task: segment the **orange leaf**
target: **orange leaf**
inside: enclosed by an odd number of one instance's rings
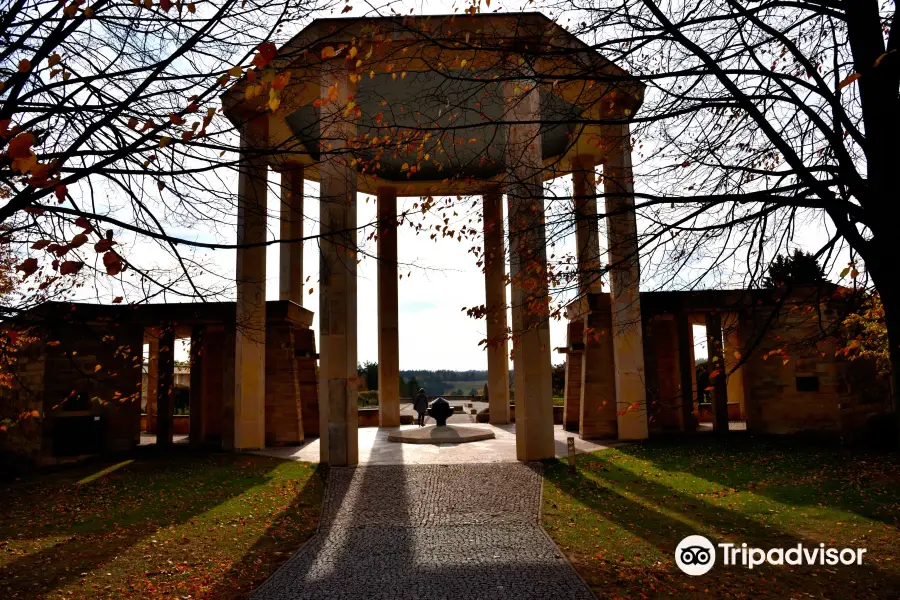
[[[9,143],[7,153],[12,159],[23,158],[28,158],[31,154],[31,148],[35,143],[35,138],[30,132],[23,132],[14,137]]]
[[[65,261],[60,264],[60,268],[59,270],[61,275],[75,274],[82,268],[84,263],[82,261],[68,260],[70,261]]]
[[[336,54],[335,50],[332,46],[328,46],[323,49],[321,53],[321,57],[324,61],[326,59],[333,58]]]
[[[841,89],[848,86],[861,77],[861,74],[854,72],[846,77],[839,83],[838,88]]]
[[[263,42],[257,48],[257,54],[251,63],[257,66],[257,67],[262,68],[269,64],[275,57],[277,52],[276,46],[270,42]]]
[[[114,298],[112,302],[115,304],[118,304],[122,302],[123,301],[123,297],[122,296],[118,296]]]

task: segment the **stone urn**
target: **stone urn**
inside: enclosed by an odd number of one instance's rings
[[[446,419],[454,413],[453,409],[447,400],[443,398],[438,398],[432,402],[428,410],[428,414],[435,419],[437,426],[447,426]]]

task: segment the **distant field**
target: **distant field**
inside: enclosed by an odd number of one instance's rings
[[[465,395],[468,395],[472,388],[476,388],[480,395],[483,391],[484,386],[487,382],[486,378],[485,380],[461,381],[444,381],[444,393],[449,394],[452,390],[461,389]]]

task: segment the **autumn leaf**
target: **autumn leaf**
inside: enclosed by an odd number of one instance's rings
[[[347,13],[348,12],[352,10],[352,6],[348,4],[342,9],[341,14]]]
[[[861,77],[861,74],[854,72],[842,80],[838,85],[838,89],[842,89],[848,86]]]
[[[49,57],[48,58],[48,67],[52,67],[51,68],[55,66],[61,62],[61,57],[58,53],[54,53]]]
[[[75,225],[85,230],[86,232],[91,230],[92,226],[87,218],[82,216],[75,219]]]
[[[64,184],[58,184],[55,188],[54,192],[57,198],[59,203],[61,204],[65,201],[67,190],[67,186]]]
[[[41,250],[45,248],[51,244],[50,240],[42,239],[32,244],[31,249],[37,250]]]
[[[65,275],[74,274],[78,272],[85,264],[81,261],[73,260],[69,260],[61,263],[59,269],[60,274]]]
[[[243,72],[242,68],[239,66],[235,66],[231,68],[230,68],[227,73],[232,77],[237,78],[241,77],[241,76]]]
[[[112,302],[114,304],[118,304],[122,302],[123,301],[123,297],[122,296],[118,296],[114,298]]]
[[[84,233],[80,233],[74,236],[70,244],[73,248],[78,248],[87,243],[88,239],[87,235]]]
[[[160,1],[159,5],[162,10],[167,13],[171,8],[171,0],[160,0]]]
[[[26,59],[22,59],[18,65],[18,72],[23,73],[28,72],[31,68],[31,64],[30,60]]]
[[[331,46],[326,46],[321,52],[321,58],[324,60],[335,57],[336,55],[335,49]]]
[[[14,159],[21,158],[25,158],[31,156],[31,148],[35,143],[35,138],[30,132],[22,132],[14,137],[9,143],[7,151],[8,156]]]
[[[94,248],[97,253],[101,253],[108,252],[115,243],[113,240],[108,239],[104,239],[97,242],[94,246]]]
[[[291,75],[290,71],[285,71],[275,76],[271,84],[272,89],[279,91],[285,87],[289,80]]]
[[[263,42],[257,48],[257,53],[252,62],[252,64],[260,68],[264,68],[266,66],[275,58],[277,51],[276,46],[270,42]]]
[[[26,277],[37,271],[38,263],[37,259],[32,257],[26,259],[16,267],[16,271],[23,271]]]

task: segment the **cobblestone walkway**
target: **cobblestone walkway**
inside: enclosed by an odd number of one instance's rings
[[[252,600],[340,600],[363,599],[404,600],[539,599],[591,600],[595,598],[539,526],[541,480],[540,465],[496,463],[459,465],[379,465],[331,469],[319,533],[253,594]]]

